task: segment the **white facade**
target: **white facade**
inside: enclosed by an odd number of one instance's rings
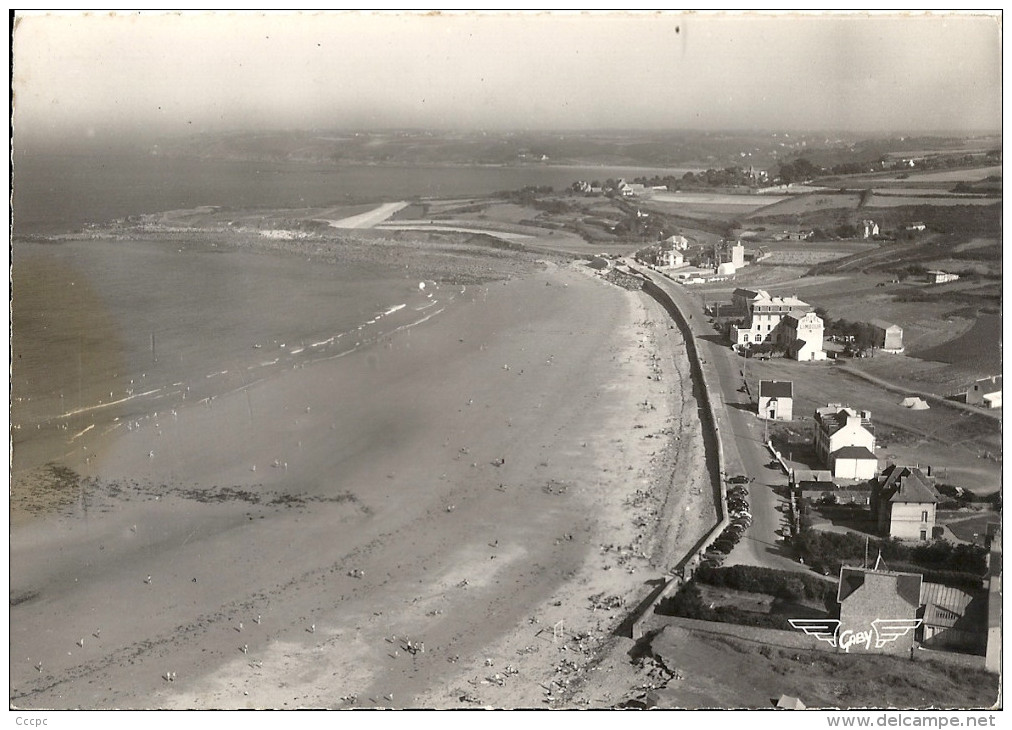
[[[871,429],[870,411],[861,412],[835,404],[831,404],[825,408],[816,409],[813,433],[814,448],[820,461],[833,471],[833,477],[846,478],[871,478],[877,470],[877,462],[874,458],[876,439]],[[866,449],[872,455],[871,459],[854,459],[846,454],[838,455],[837,451],[854,447]],[[870,467],[872,471],[867,477],[863,476]],[[843,471],[849,475],[844,477]],[[842,470],[838,475],[837,469]]]
[[[824,340],[824,324],[821,318],[812,311],[799,316],[792,313],[783,319],[783,340],[787,343],[789,356],[800,361],[808,361],[825,360],[827,356],[823,348]]]

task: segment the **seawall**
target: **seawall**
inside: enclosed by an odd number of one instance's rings
[[[630,266],[630,270],[644,278],[643,291],[658,301],[676,324],[684,340],[690,365],[690,375],[693,385],[693,393],[700,405],[705,457],[712,486],[715,505],[719,519],[712,529],[694,545],[692,549],[677,563],[663,588],[657,592],[648,605],[641,605],[638,615],[632,617],[626,624],[631,627],[632,637],[637,640],[641,634],[641,625],[661,601],[678,589],[684,580],[691,576],[702,555],[727,526],[729,522],[725,507],[727,492],[724,478],[726,473],[723,442],[718,423],[716,408],[710,392],[720,392],[717,377],[705,364],[697,348],[694,334],[684,313],[669,294],[655,282],[648,272]]]

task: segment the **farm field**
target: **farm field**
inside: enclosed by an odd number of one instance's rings
[[[969,198],[961,196],[942,197],[930,196],[882,195],[875,191],[864,209],[893,207],[934,205],[943,206],[968,205],[994,205],[998,200],[993,197],[975,197]]]
[[[855,185],[877,185],[890,182],[895,182],[903,184],[921,182],[941,183],[970,182],[979,181],[991,176],[1002,177],[1002,165],[966,168],[925,172],[897,173],[893,174],[846,177],[837,178],[840,182]]]
[[[813,193],[791,197],[755,211],[749,217],[749,221],[776,215],[802,215],[825,210],[840,209],[856,210],[859,204],[861,195],[855,193]]]
[[[940,361],[966,367],[980,368],[991,374],[1001,372],[1002,362],[1000,345],[1002,334],[1002,317],[998,315],[985,315],[978,317],[972,328],[960,336],[932,348],[916,351],[912,353],[921,359]]]
[[[765,196],[758,201],[754,195],[743,194],[711,193],[686,193],[656,192],[652,197],[653,201],[669,203],[682,203],[688,205],[710,205],[748,207],[756,207],[773,204],[784,198]]]

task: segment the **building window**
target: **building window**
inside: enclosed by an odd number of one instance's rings
[[[927,533],[925,530],[921,530],[920,533],[920,540],[924,542],[927,538]]]
[[[758,333],[755,336],[755,342],[757,342],[758,343],[762,341],[762,335]]]
[[[921,516],[921,521],[923,522],[927,522],[928,520],[928,512],[926,511],[922,511]]]

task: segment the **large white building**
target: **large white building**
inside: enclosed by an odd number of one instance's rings
[[[740,322],[731,326],[730,335],[732,343],[736,349],[749,347],[768,342],[784,346],[790,356],[800,360],[817,360],[826,358],[823,348],[823,323],[810,305],[795,297],[774,297],[764,290],[739,289],[732,294],[732,305]]]
[[[878,471],[878,462],[875,454],[876,438],[872,429],[870,411],[859,411],[832,403],[815,411],[813,434],[814,449],[820,461],[828,467],[834,478],[849,479],[872,479]]]

